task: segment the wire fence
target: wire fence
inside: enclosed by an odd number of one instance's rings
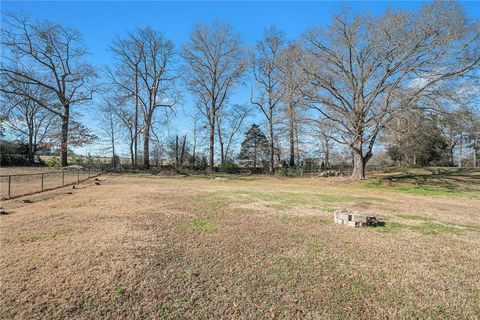
[[[66,186],[81,182],[97,176],[105,172],[104,170],[96,169],[77,169],[75,170],[64,170],[48,172],[4,175],[0,175],[0,193],[1,199],[9,199],[31,194]]]

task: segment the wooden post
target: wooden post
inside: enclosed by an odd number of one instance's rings
[[[90,178],[91,174],[91,168],[89,168],[88,174],[88,178]]]
[[[81,181],[80,180],[80,171],[81,170],[77,169],[77,182]]]
[[[9,174],[8,179],[8,198],[12,197],[11,196],[11,177]]]
[[[45,190],[44,189],[44,173],[41,173],[41,191]]]
[[[64,186],[65,171],[63,169],[62,172],[62,186]]]

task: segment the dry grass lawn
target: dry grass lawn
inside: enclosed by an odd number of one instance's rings
[[[436,185],[428,186],[387,176],[361,183],[350,184],[341,179],[317,178],[221,177],[163,177],[145,174],[103,175],[101,186],[88,181],[75,190],[66,188],[6,201],[2,205],[8,214],[1,216],[0,317],[4,319],[206,319],[478,319],[480,315],[480,203],[479,176],[475,173],[457,183],[468,187],[453,189]],[[332,212],[338,208],[353,208],[361,212],[375,215],[386,222],[385,227],[355,229],[333,224]]]

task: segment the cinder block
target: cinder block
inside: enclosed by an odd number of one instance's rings
[[[345,224],[350,227],[360,227],[360,223],[353,221],[347,221],[343,224]]]
[[[354,214],[351,217],[350,221],[358,222],[363,223],[367,223],[367,216],[360,215]]]
[[[334,218],[334,222],[337,224],[343,224],[344,222],[344,220],[340,219]]]
[[[350,220],[350,215],[348,213],[340,212],[335,212],[334,214],[334,218],[337,219],[348,221]]]

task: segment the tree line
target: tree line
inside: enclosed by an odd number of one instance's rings
[[[208,145],[208,170],[213,173],[217,154],[222,165],[233,159],[239,133],[247,132],[239,156],[257,163],[257,150],[252,154],[251,147],[265,150],[268,172],[272,174],[283,159],[290,166],[299,165],[301,153],[310,154],[319,146],[326,163],[336,147],[343,145],[353,160],[353,179],[364,179],[366,166],[380,143],[394,162],[412,165],[442,163],[453,164],[454,150],[458,150],[460,166],[466,150],[471,150],[476,166],[480,147],[478,70],[480,63],[479,24],[468,19],[458,2],[438,2],[426,4],[416,12],[388,11],[376,17],[344,11],[333,17],[328,27],[308,29],[299,39],[287,39],[284,32],[274,26],[266,28],[263,36],[253,48],[248,48],[228,23],[219,21],[206,25],[195,25],[186,44],[178,47],[161,32],[150,27],[138,28],[108,44],[112,59],[108,66],[99,69],[88,61],[88,52],[78,31],[51,21],[34,21],[27,16],[15,13],[3,14],[1,78],[2,108],[2,135],[8,130],[27,139],[29,157],[32,161],[38,147],[47,142],[59,147],[61,166],[67,166],[69,147],[97,140],[79,120],[79,107],[91,104],[96,95],[99,126],[109,139],[108,147],[115,159],[115,144],[119,139],[127,143],[132,166],[150,167],[150,156],[174,145],[160,137],[187,93],[192,97],[195,111],[191,114],[192,131],[186,148],[187,137],[175,137],[176,163],[189,151],[195,160],[200,145]],[[248,84],[251,97],[241,105],[230,103],[231,96]],[[253,114],[264,120],[264,132],[256,125],[245,131],[246,119]]]

